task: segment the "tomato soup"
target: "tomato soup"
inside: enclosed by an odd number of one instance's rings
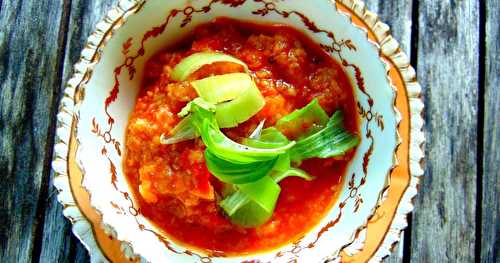
[[[205,147],[200,138],[167,146],[160,143],[160,135],[170,132],[181,119],[176,115],[186,104],[198,96],[188,81],[178,82],[172,80],[170,76],[173,68],[184,58],[194,53],[204,51],[216,51],[230,55],[246,63],[253,78],[265,101],[265,107],[247,121],[234,128],[222,130],[226,135],[236,141],[249,135],[263,119],[266,126],[273,126],[278,119],[305,105],[316,98],[329,116],[336,110],[343,110],[345,128],[352,133],[358,133],[358,123],[352,85],[341,66],[316,44],[295,29],[280,25],[258,25],[226,19],[218,19],[210,23],[197,27],[190,36],[179,43],[156,54],[146,63],[141,90],[128,124],[126,136],[126,155],[123,164],[126,176],[139,204],[140,212],[173,239],[183,244],[200,249],[230,255],[251,253],[278,247],[301,237],[321,220],[335,201],[353,151],[341,157],[325,159],[310,159],[302,162],[300,168],[316,178],[310,182],[293,176],[280,182],[281,192],[274,213],[268,222],[256,228],[245,228],[232,224],[218,205],[224,190],[222,183],[207,170],[203,152]],[[243,71],[241,65],[229,63],[213,63],[198,70],[189,78],[194,79],[217,74]]]

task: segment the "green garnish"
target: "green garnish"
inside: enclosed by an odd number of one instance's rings
[[[242,164],[270,160],[276,158],[277,156],[286,152],[296,143],[291,141],[287,144],[278,148],[266,149],[252,147],[235,142],[227,137],[219,128],[217,122],[213,113],[195,104],[194,103],[191,107],[193,119],[192,123],[196,128],[208,150],[221,159],[231,162]]]
[[[239,190],[225,198],[219,204],[230,218],[231,222],[243,227],[248,228],[259,226],[269,220],[272,215],[281,190],[280,186],[270,176],[266,176],[261,179],[253,183],[240,185],[238,186]]]
[[[219,205],[225,212],[230,217],[234,215],[243,205],[247,204],[250,200],[248,196],[242,192],[240,191],[236,191],[231,194],[227,195],[227,197],[220,202]]]
[[[229,217],[232,223],[233,223],[246,228],[256,227],[265,223],[271,218],[281,189],[277,183],[286,178],[292,176],[297,176],[307,180],[312,180],[313,178],[303,171],[295,168],[290,168],[289,170],[275,173],[271,176],[267,176],[255,183],[236,186],[240,189],[229,195],[219,203],[221,207]]]
[[[263,130],[260,135],[260,138],[256,139],[248,138],[243,139],[243,144],[254,147],[259,148],[271,149],[280,147],[286,145],[290,142],[287,137],[283,135],[280,131],[273,127],[270,127]]]
[[[221,159],[213,154],[208,149],[205,153],[205,158],[207,167],[212,174],[221,181],[225,183],[234,184],[242,184],[254,182],[260,179],[268,174],[275,165],[278,157],[267,161],[255,162],[250,163],[246,164],[237,164]]]
[[[245,69],[245,71],[248,71],[246,64],[240,60],[228,55],[220,53],[214,52],[199,52],[191,55],[185,58],[179,63],[176,66],[173,70],[171,74],[171,79],[178,81],[183,81],[187,79],[190,75],[204,66],[218,62],[229,62],[238,64],[242,65]]]
[[[359,144],[359,138],[345,130],[342,124],[343,119],[341,111],[337,111],[329,118],[316,99],[305,106],[280,119],[274,127],[263,128],[265,122],[261,122],[249,138],[243,139],[241,144],[230,139],[222,132],[220,128],[230,128],[248,120],[264,107],[265,101],[250,75],[243,73],[224,74],[190,82],[200,97],[188,103],[177,115],[184,118],[172,131],[172,136],[167,138],[161,135],[161,144],[171,144],[200,137],[206,146],[205,159],[208,170],[217,178],[226,184],[224,198],[219,204],[233,223],[243,227],[254,227],[264,224],[272,217],[281,189],[278,183],[287,177],[294,176],[308,181],[315,179],[296,166],[303,160],[311,158],[328,158],[342,155]],[[171,76],[174,80],[183,81],[202,66],[217,62],[233,62],[241,65],[248,71],[247,66],[241,61],[233,57],[219,53],[203,52],[191,55],[180,62],[174,69]]]
[[[288,170],[280,172],[278,172],[272,175],[272,178],[277,182],[279,182],[288,177],[298,177],[303,179],[307,181],[310,181],[314,179],[315,178],[311,176],[304,171],[300,169],[294,168],[289,168]]]
[[[337,111],[332,116],[325,127],[319,131],[297,141],[297,144],[290,150],[291,160],[299,162],[305,159],[314,158],[328,158],[342,155],[359,144],[360,139],[356,136],[346,131],[343,127],[342,120],[343,122],[343,116],[341,112]]]
[[[239,96],[233,100],[226,102],[221,103],[216,105],[216,118],[218,123],[221,128],[227,128],[236,127],[237,125],[246,121],[256,114],[264,107],[265,103],[264,98],[257,87],[252,80],[250,86],[243,90]]]
[[[202,85],[204,88],[197,87],[203,92],[198,92],[201,98],[197,98],[185,106],[178,115],[182,117],[187,115],[193,102],[205,108],[215,112],[215,117],[220,128],[227,128],[236,127],[238,124],[246,121],[261,110],[264,107],[265,101],[258,88],[248,75],[248,79],[243,78],[239,75],[228,74],[228,75],[221,75],[216,77],[221,77],[216,81],[225,82],[226,86],[218,91],[218,95],[214,95],[210,96],[204,92],[210,89],[203,84]],[[221,78],[229,75],[233,75],[228,78]],[[234,98],[232,100],[226,101],[225,100],[230,98]],[[225,101],[218,104],[215,103]]]
[[[188,140],[194,139],[198,136],[195,129],[191,124],[191,119],[189,118],[184,118],[173,128],[172,132],[173,136],[169,137],[166,137],[163,133],[160,137],[160,143],[163,144],[173,144]]]
[[[237,192],[242,194],[242,199],[237,201],[244,201],[240,206],[234,208],[234,213],[230,217],[231,222],[242,227],[246,228],[250,228],[257,227],[267,222],[272,216],[274,209],[271,211],[266,210],[257,203],[252,201],[245,195],[241,192]],[[223,207],[224,211],[227,211],[224,205],[221,202],[221,207]],[[276,201],[273,202],[276,203]]]
[[[180,117],[185,117],[191,113],[191,106],[194,104],[198,105],[198,106],[203,108],[209,111],[214,112],[215,112],[216,108],[215,104],[211,103],[208,102],[201,98],[195,98],[195,99],[186,104],[186,106],[182,108],[180,112],[177,115]]]
[[[302,108],[297,110],[282,118],[276,123],[276,128],[284,133],[290,137],[296,138],[300,138],[306,136],[315,132],[322,129],[326,125],[328,121],[328,116],[324,110],[320,106],[317,99],[313,99],[309,104]]]
[[[240,96],[242,92],[249,88],[252,84],[253,81],[249,74],[243,73],[232,73],[230,74],[218,75],[205,78],[200,80],[192,81],[191,84],[201,98],[208,102],[216,104],[218,103],[230,101]]]

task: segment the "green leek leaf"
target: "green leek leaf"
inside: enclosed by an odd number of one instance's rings
[[[317,99],[313,99],[309,104],[304,107],[293,112],[280,119],[276,124],[276,128],[288,136],[292,138],[302,138],[324,128],[328,121],[328,116],[324,110],[320,106]]]
[[[196,98],[185,105],[177,115],[180,117],[184,117],[190,114],[191,112],[191,107],[194,103],[195,104],[204,109],[210,112],[215,112],[216,108],[215,104],[210,103],[201,98]]]
[[[275,159],[277,156],[286,152],[296,143],[292,142],[280,147],[271,149],[264,149],[247,146],[235,142],[227,137],[218,127],[216,122],[204,119],[201,127],[198,127],[198,131],[201,136],[203,141],[208,149],[216,156],[224,160],[235,163],[246,163],[264,161]]]
[[[238,185],[239,190],[222,201],[221,201],[220,205],[228,215],[233,223],[246,228],[256,227],[268,221],[272,215],[281,190],[278,184],[269,176],[266,176],[258,181],[248,184]]]
[[[200,80],[192,81],[191,84],[196,91],[199,96],[206,101],[215,104],[223,102],[230,101],[239,97],[243,91],[251,87],[253,81],[249,74],[243,73],[232,73],[230,74],[218,75],[205,78]]]
[[[256,162],[245,164],[235,164],[219,158],[210,152],[210,150],[205,150],[205,156],[206,164],[209,171],[217,178],[221,181],[225,183],[236,184],[244,184],[253,182],[257,181],[268,174],[275,165],[275,164],[278,159],[277,157],[268,161]]]
[[[317,132],[297,141],[297,144],[290,150],[291,160],[299,162],[305,159],[314,158],[328,158],[342,155],[359,144],[359,138],[355,135],[351,134],[344,129],[342,124],[343,116],[341,112],[337,111],[332,115],[325,128]]]
[[[229,195],[219,203],[219,205],[225,212],[230,217],[234,215],[237,211],[239,209],[243,206],[251,201],[248,196],[244,193],[240,191],[237,191],[230,195]]]
[[[215,112],[216,118],[218,123],[221,128],[227,128],[236,127],[237,125],[246,121],[256,114],[263,108],[265,104],[265,100],[260,91],[257,87],[253,81],[251,81],[250,86],[243,90],[239,96],[233,100],[217,104]]]
[[[240,226],[247,228],[257,227],[267,222],[271,217],[273,213],[281,190],[277,183],[289,176],[296,176],[308,180],[312,180],[313,178],[303,171],[296,168],[291,168],[285,171],[275,173],[271,176],[266,176],[254,183],[235,186],[240,189],[239,190],[229,195],[219,203],[220,206],[230,218],[231,222]]]
[[[285,178],[293,176],[301,178],[307,181],[310,181],[314,179],[315,178],[311,176],[304,171],[300,169],[296,168],[289,168],[288,170],[280,172],[273,173],[271,176],[275,181],[276,182],[280,182]]]
[[[269,211],[264,209],[255,202],[249,201],[244,203],[239,207],[233,213],[230,217],[231,222],[242,227],[247,228],[252,228],[257,227],[267,222],[271,218],[274,211]]]
[[[265,120],[262,120],[251,134],[249,137],[249,138],[254,139],[259,139],[261,135],[265,122]]]
[[[171,73],[171,78],[176,81],[183,81],[187,79],[190,75],[204,66],[210,64],[218,62],[229,62],[236,63],[242,65],[245,69],[245,71],[248,71],[247,65],[240,60],[228,55],[220,53],[212,52],[199,52],[191,55],[185,58],[178,63]]]
[[[247,195],[251,200],[255,202],[265,210],[272,213],[275,207],[276,202],[279,196],[281,189],[279,185],[269,176],[265,176],[257,181],[251,183],[238,185],[239,190]]]
[[[256,85],[248,74],[238,73],[210,77],[202,80],[191,82],[200,97],[195,99],[186,105],[177,115],[181,117],[186,116],[191,110],[191,105],[195,103],[211,111],[215,111],[215,117],[220,128],[228,128],[235,127],[239,124],[248,120],[262,109],[265,104],[265,100]]]
[[[280,131],[273,127],[263,129],[258,139],[248,138],[243,139],[242,143],[251,147],[268,149],[277,148],[286,145],[290,142]]]
[[[191,125],[191,120],[190,116],[188,116],[180,121],[174,128],[172,131],[173,136],[169,137],[166,137],[163,133],[160,137],[160,143],[163,144],[173,144],[178,143],[184,141],[195,139],[197,137],[198,137],[196,130],[192,124]]]

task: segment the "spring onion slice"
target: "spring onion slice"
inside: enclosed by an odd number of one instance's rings
[[[276,128],[284,133],[290,137],[297,138],[302,138],[321,129],[325,127],[329,119],[326,113],[319,104],[317,99],[313,99],[309,104],[304,107],[293,112],[280,119],[276,124]]]
[[[272,149],[284,146],[287,144],[272,142],[268,142],[255,139],[245,138],[242,143],[245,145],[256,148],[263,149]]]
[[[193,137],[190,125],[195,129],[195,135],[201,135],[203,141],[209,150],[217,157],[226,161],[236,163],[248,163],[273,160],[290,149],[296,142],[290,142],[282,146],[270,149],[262,149],[248,146],[237,143],[225,136],[219,128],[214,114],[211,109],[199,104],[195,99],[189,106],[189,116],[176,127],[178,132],[181,131],[190,136],[184,136],[187,138]],[[174,140],[170,138],[164,138],[163,143],[169,143]],[[182,141],[174,134],[175,141]]]
[[[246,204],[251,201],[248,196],[244,193],[240,191],[237,191],[230,195],[229,195],[219,203],[219,205],[225,212],[230,217],[234,215],[238,210],[239,209]]]
[[[233,213],[230,217],[231,222],[242,227],[247,228],[252,228],[257,227],[267,222],[271,218],[274,211],[269,211],[264,209],[255,202],[249,201],[244,203],[237,209]]]
[[[287,137],[277,129],[274,127],[270,127],[265,129],[261,132],[261,135],[259,139],[262,141],[270,142],[283,143],[288,143],[289,141]]]
[[[308,181],[313,180],[314,178],[302,170],[297,168],[291,167],[291,160],[290,155],[291,154],[287,153],[286,154],[280,155],[270,175],[274,180],[278,183],[284,179],[291,176],[299,177]]]
[[[302,160],[312,158],[328,158],[342,155],[359,144],[359,137],[349,133],[342,126],[343,116],[341,112],[337,111],[332,115],[325,128],[317,132],[297,141],[297,144],[290,150],[291,160],[300,162]]]
[[[250,138],[251,137],[243,139],[242,143],[249,146],[257,148],[275,148],[280,147],[286,145],[290,142],[283,134],[274,127],[263,129],[258,139]]]
[[[190,75],[204,66],[210,64],[218,62],[230,62],[242,65],[245,69],[245,71],[248,71],[248,68],[246,64],[240,60],[228,55],[220,53],[214,52],[199,52],[191,55],[185,58],[178,63],[171,73],[171,78],[176,81],[183,81],[187,79]]]
[[[269,161],[257,162],[246,164],[235,164],[221,159],[217,157],[208,150],[205,150],[205,156],[206,164],[209,171],[217,178],[221,181],[225,183],[236,184],[242,184],[251,183],[259,180],[263,177],[267,175],[275,165],[278,157]]]
[[[273,168],[272,173],[278,173],[287,171],[291,167],[291,163],[290,154],[288,153],[286,153],[279,156],[274,167]]]
[[[216,105],[215,115],[218,123],[221,128],[227,128],[236,127],[237,125],[246,121],[256,114],[263,108],[265,104],[265,100],[260,91],[257,87],[253,81],[251,81],[250,86],[241,92],[239,96],[233,100],[226,102],[221,103]]]
[[[262,109],[265,104],[264,98],[255,84],[249,75],[240,73],[215,76],[202,80],[197,84],[193,83],[200,97],[195,99],[186,105],[178,114],[181,117],[186,116],[191,110],[191,105],[195,103],[205,108],[210,109],[215,108],[215,117],[220,128],[228,128],[235,127],[239,124],[248,120]],[[220,82],[219,86],[215,86],[216,82]],[[228,101],[228,99],[233,99]]]
[[[172,131],[173,136],[169,137],[166,137],[163,133],[160,137],[160,143],[163,144],[173,144],[178,143],[183,141],[195,139],[195,138],[199,136],[197,135],[196,130],[191,123],[191,117],[189,116],[180,121],[174,128]]]
[[[265,176],[259,180],[251,183],[238,185],[239,190],[247,195],[252,201],[256,202],[260,206],[267,211],[272,213],[275,207],[276,202],[279,196],[281,189],[279,185],[269,176]]]
[[[286,178],[292,176],[296,176],[308,180],[312,180],[313,178],[303,171],[296,168],[289,168],[288,170],[274,173],[272,176],[267,176],[255,183],[242,185],[238,185],[239,190],[229,195],[219,203],[220,206],[230,218],[231,222],[238,225],[246,228],[257,227],[267,222],[272,216],[280,191],[277,191],[277,183]],[[274,181],[274,184],[273,184],[269,181]]]
[[[251,134],[249,137],[251,139],[259,139],[261,135],[265,122],[265,120],[262,120]]]
[[[292,176],[301,178],[307,181],[310,181],[314,179],[315,178],[311,176],[304,171],[300,169],[296,168],[289,168],[289,169],[285,171],[279,172],[274,173],[271,177],[276,181],[274,182],[279,182],[288,177],[292,177]]]
[[[168,137],[163,133],[160,137],[160,143],[165,145],[172,144],[194,139],[200,136],[199,135],[193,123],[193,117],[194,116],[190,115],[191,111],[191,105],[195,104],[204,109],[206,114],[210,114],[210,112],[215,112],[215,105],[206,102],[200,98],[196,98],[187,104],[178,114],[179,117],[185,117],[171,130],[172,136]]]
[[[256,227],[266,222],[272,215],[281,190],[280,186],[269,176],[266,176],[261,179],[253,183],[238,185],[239,190],[222,201],[221,201],[220,205],[228,215],[233,223],[243,227]]]
[[[210,112],[215,112],[216,109],[215,104],[211,103],[208,102],[201,98],[196,98],[185,105],[177,115],[180,117],[184,117],[190,114],[191,112],[191,107],[194,103],[195,104],[204,109]]]
[[[200,80],[192,81],[191,84],[196,91],[199,96],[206,101],[215,104],[223,102],[230,101],[239,97],[243,91],[251,87],[253,81],[249,74],[243,73],[232,73],[230,74],[218,75],[205,78]]]
[[[267,161],[276,158],[277,156],[286,152],[294,146],[295,142],[291,142],[281,147],[270,149],[264,149],[247,146],[237,143],[226,137],[213,121],[211,123],[208,119],[204,119],[202,126],[198,130],[206,147],[216,156],[224,160],[235,163],[247,163],[263,161]]]

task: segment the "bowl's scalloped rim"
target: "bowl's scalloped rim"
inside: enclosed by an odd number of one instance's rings
[[[368,10],[364,2],[360,0],[337,0],[353,11],[374,33],[380,45],[382,53],[391,59],[396,66],[402,77],[406,88],[409,102],[410,118],[410,137],[409,158],[410,182],[401,199],[397,207],[395,215],[384,239],[370,260],[370,262],[380,262],[391,254],[392,250],[400,239],[402,231],[407,227],[407,215],[414,210],[413,200],[417,193],[420,178],[424,173],[423,167],[425,135],[423,129],[424,122],[423,115],[424,105],[421,96],[422,96],[421,87],[417,80],[416,73],[414,69],[410,64],[409,58],[400,47],[399,43],[392,37],[389,26],[381,21],[378,15]],[[365,235],[358,233],[359,237],[352,243],[352,250],[349,254],[354,254],[360,251],[363,246]]]
[[[69,173],[67,164],[69,153],[70,140],[74,122],[78,119],[77,112],[78,103],[75,103],[76,91],[85,81],[87,69],[92,68],[97,63],[95,55],[101,52],[101,48],[110,39],[106,35],[111,31],[115,31],[123,25],[125,18],[136,10],[141,8],[141,4],[144,0],[119,0],[96,25],[94,30],[88,38],[77,63],[73,66],[73,74],[66,84],[63,95],[59,107],[57,116],[56,133],[52,167],[54,174],[53,182],[58,192],[57,198],[63,207],[63,214],[72,224],[72,232],[81,242],[88,251],[90,256],[91,262],[109,262],[109,260],[101,250],[94,236],[92,225],[82,213],[75,202],[70,184]],[[132,248],[125,242],[121,242],[121,250],[125,253],[127,257],[132,258],[136,256],[133,252]],[[116,237],[116,233],[110,226],[103,224],[102,226],[105,232]],[[103,216],[100,212],[96,210],[99,216]]]
[[[390,66],[382,57],[383,53],[382,50],[382,46],[378,43],[371,40],[368,35],[368,31],[364,28],[357,25],[352,21],[352,15],[336,8],[336,11],[341,15],[346,17],[351,25],[360,30],[363,35],[369,44],[379,52],[379,61],[385,69],[386,75],[386,79],[391,89],[392,109],[395,115],[396,133],[395,132],[396,140],[396,144],[394,149],[392,165],[388,170],[385,176],[385,181],[384,188],[380,191],[377,201],[365,220],[358,228],[354,230],[349,239],[349,242],[343,246],[337,251],[332,251],[332,254],[324,259],[327,262],[333,261],[334,262],[342,260],[340,252],[349,247],[357,248],[359,249],[352,249],[353,252],[361,251],[362,247],[364,247],[364,242],[359,242],[364,240],[360,238],[360,233],[364,231],[366,228],[370,219],[374,216],[376,211],[384,200],[384,196],[390,185],[390,175],[394,168],[398,166],[398,160],[396,154],[397,149],[401,145],[402,140],[398,130],[401,120],[401,114],[396,106],[396,99],[397,89],[389,76]],[[340,2],[345,5],[343,0],[327,0],[336,6],[336,2]],[[364,8],[364,2],[355,0],[352,4],[362,5]],[[350,6],[346,5],[349,8],[353,11]],[[357,244],[352,244],[358,241]]]
[[[54,185],[58,191],[57,199],[64,206],[63,213],[72,223],[72,231],[90,253],[92,262],[107,262],[108,260],[99,248],[94,237],[91,223],[84,216],[76,205],[69,182],[69,177],[67,167],[67,159],[73,122],[78,116],[74,116],[75,108],[74,98],[76,90],[82,83],[85,77],[85,69],[92,68],[96,63],[92,60],[94,55],[100,52],[101,46],[108,41],[106,32],[116,30],[124,23],[114,23],[118,17],[124,18],[141,6],[142,0],[119,0],[117,5],[108,12],[104,19],[96,25],[96,30],[90,35],[78,61],[74,67],[74,72],[66,86],[61,100],[57,117],[57,126],[52,167],[54,174]],[[424,157],[423,146],[425,139],[422,129],[424,123],[422,115],[424,105],[421,99],[421,88],[416,79],[415,71],[411,66],[407,57],[399,47],[398,43],[390,34],[388,26],[380,21],[377,15],[367,10],[363,1],[359,0],[336,0],[349,8],[365,22],[375,34],[380,44],[380,51],[394,62],[403,77],[408,93],[411,118],[410,143],[410,165],[411,181],[400,202],[390,228],[383,242],[370,260],[377,263],[390,254],[393,247],[399,240],[402,230],[407,227],[406,215],[413,210],[413,199],[417,192],[419,177],[423,175],[422,162]],[[122,242],[121,249],[130,257],[134,257],[133,249],[126,242]],[[365,222],[358,230],[352,238],[354,242],[361,242],[359,232],[367,227]],[[103,225],[106,232],[117,236],[114,230],[109,226]],[[395,111],[398,116],[397,122],[399,126],[400,115],[395,107]],[[401,141],[398,137],[398,146]]]

